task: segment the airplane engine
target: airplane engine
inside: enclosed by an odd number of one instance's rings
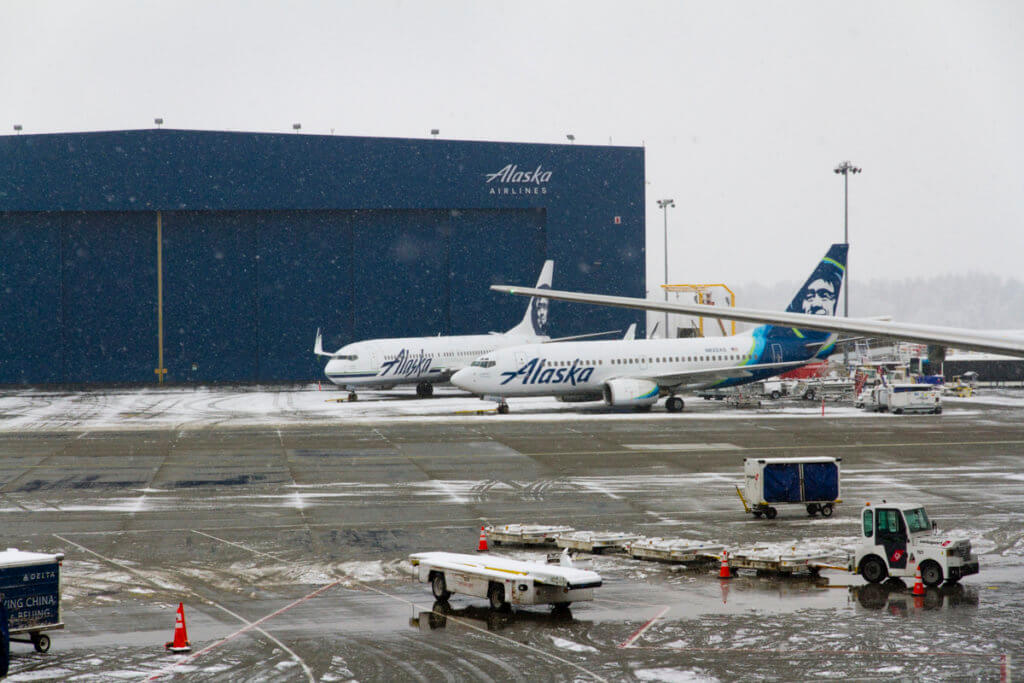
[[[650,406],[657,402],[659,397],[659,388],[656,382],[644,379],[619,378],[610,380],[605,383],[603,391],[605,403],[611,406]]]

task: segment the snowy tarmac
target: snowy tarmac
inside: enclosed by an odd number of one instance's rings
[[[49,654],[14,643],[11,680],[532,680],[692,680],[866,678],[966,678],[994,681],[1024,658],[1024,394],[1005,391],[947,402],[943,416],[873,415],[835,404],[784,403],[746,411],[688,397],[686,413],[621,413],[544,399],[512,400],[508,416],[458,414],[490,406],[463,395],[422,400],[398,393],[379,401],[335,402],[345,394],[311,386],[286,389],[219,388],[69,392],[25,390],[0,392],[0,513],[9,547],[66,554],[63,590],[65,631],[55,631]],[[407,554],[430,550],[473,551],[481,523],[569,524],[580,528],[702,539],[736,546],[811,538],[831,547],[857,542],[860,504],[882,497],[919,500],[944,529],[968,534],[981,558],[981,573],[956,586],[930,590],[919,606],[902,583],[865,587],[861,578],[828,569],[821,576],[784,579],[750,574],[720,582],[714,569],[690,569],[610,555],[595,556],[594,567],[606,580],[593,602],[574,605],[568,618],[537,607],[496,614],[481,601],[455,595],[448,605],[435,605],[428,586],[413,582]],[[841,455],[844,501],[831,519],[809,518],[801,507],[783,508],[771,522],[746,516],[732,486],[741,482],[744,456]],[[192,655],[166,655],[178,601],[184,601]],[[541,559],[546,551],[502,546],[494,552]]]

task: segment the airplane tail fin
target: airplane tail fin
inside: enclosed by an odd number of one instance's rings
[[[831,316],[835,316],[845,276],[848,248],[848,244],[833,244],[824,257],[816,266],[801,288],[797,292],[785,312]],[[767,325],[769,334],[795,335],[806,340],[810,343],[819,343],[830,338],[830,333]],[[823,346],[819,356],[831,351],[831,343],[827,346]]]
[[[524,316],[521,322],[505,334],[540,337],[547,335],[549,300],[545,298],[531,297]],[[540,289],[550,289],[553,275],[553,260],[546,260],[544,264],[536,285]]]

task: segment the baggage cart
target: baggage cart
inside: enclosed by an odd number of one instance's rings
[[[641,539],[642,535],[617,532],[573,531],[558,534],[555,540],[557,547],[597,554],[614,549],[623,549],[626,544]]]
[[[744,458],[744,488],[737,487],[737,491],[745,510],[756,518],[776,518],[778,511],[775,505],[788,504],[805,505],[808,514],[812,516],[820,512],[824,518],[832,515],[834,505],[841,503],[840,494],[840,458],[830,457],[802,457],[798,458]]]
[[[61,587],[61,568],[64,557],[62,553],[52,554],[21,551],[13,548],[0,552],[0,596],[8,614],[9,631],[13,642],[31,643],[37,652],[47,652],[50,646],[50,637],[43,632],[63,628],[60,599]]]
[[[627,553],[635,559],[649,560],[673,563],[688,564],[702,563],[718,561],[721,554],[724,549],[724,545],[720,544],[682,538],[675,538],[645,537],[626,544],[625,548]]]
[[[489,525],[485,527],[487,537],[497,545],[503,544],[534,545],[555,545],[555,538],[558,534],[571,532],[575,529],[570,526],[515,524],[507,524],[503,525]]]

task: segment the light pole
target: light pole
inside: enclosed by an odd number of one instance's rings
[[[668,258],[667,235],[667,209],[671,207],[675,207],[674,199],[661,199],[657,201],[658,206],[663,210],[664,222],[664,284],[668,285]],[[663,333],[665,338],[669,338],[668,323],[669,315],[667,311],[665,313],[665,325]],[[663,288],[666,304],[668,301],[668,292],[667,288]]]
[[[847,160],[842,162],[834,169],[834,173],[844,175],[844,243],[849,247],[848,232],[848,178],[849,174],[857,174],[862,172],[861,168],[853,166],[851,162]],[[848,300],[850,279],[849,270],[849,257],[847,254],[847,261],[845,273],[845,284],[843,288],[844,294],[844,317],[848,317]]]

